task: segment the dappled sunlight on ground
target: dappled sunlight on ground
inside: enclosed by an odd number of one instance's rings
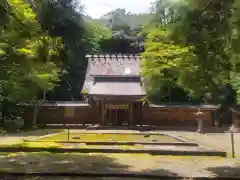
[[[65,153],[57,154],[45,152],[39,153],[0,153],[0,172],[46,172],[57,173],[61,172],[84,173],[96,173],[121,174],[126,173],[158,175],[186,176],[190,177],[200,176],[236,176],[240,178],[240,159],[238,158],[234,159],[217,157],[185,156],[156,156],[148,154],[114,154],[92,153],[87,153],[83,154],[79,153]],[[168,134],[174,137],[181,137],[211,147],[222,148],[224,149],[229,147],[229,134],[199,134],[191,132],[169,132],[159,131],[156,133]],[[35,137],[33,132],[25,133],[18,136],[1,136],[0,140],[6,144],[10,142],[15,142],[15,144],[19,144],[20,140],[25,139],[37,138],[42,135],[61,133],[62,131],[43,130],[45,132],[36,131]],[[35,147],[42,147],[44,143],[37,142],[26,142],[24,146]],[[46,142],[43,147],[58,147],[60,143]],[[130,140],[134,139],[141,140],[151,139],[152,138],[141,136],[130,136]],[[167,140],[171,141],[168,136],[161,136],[159,140],[165,141]],[[238,135],[236,135],[236,152],[238,152]],[[119,136],[115,140],[126,140],[126,134],[123,138]],[[84,131],[74,131],[74,136],[79,136],[79,133]],[[103,140],[113,139],[113,137],[105,136]],[[5,138],[15,138],[15,141],[11,141]],[[221,143],[219,143],[219,139],[221,139]],[[106,177],[104,180],[108,180]]]
[[[112,154],[90,153],[86,154],[74,153],[54,154],[48,153],[12,153],[4,156],[0,156],[0,171],[5,172],[46,172],[57,173],[61,172],[84,173],[95,173],[120,174],[124,173],[145,174],[170,175],[187,176],[214,176],[218,174],[217,170],[224,164],[226,171],[219,171],[223,177],[231,171],[230,175],[240,176],[240,159],[231,159],[216,157],[196,157],[190,156],[186,157],[172,156],[154,156],[146,154]]]

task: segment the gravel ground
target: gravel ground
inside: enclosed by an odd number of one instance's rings
[[[176,137],[181,137],[184,139],[196,142],[197,143],[201,144],[214,149],[225,151],[227,151],[230,156],[231,156],[232,152],[231,139],[230,133],[216,133],[202,134],[191,132],[182,132],[170,131],[166,132],[160,131],[162,133],[169,134],[167,135],[172,135]],[[240,133],[235,133],[234,135],[235,149],[236,157],[240,158]]]
[[[130,154],[68,154],[33,153],[22,153],[18,154],[1,155],[0,159],[0,171],[7,172],[15,172],[60,173],[64,172],[71,173],[91,173],[122,174],[127,173],[143,175],[160,175],[192,177],[219,177],[240,177],[240,159],[231,159],[216,157],[185,157],[163,156],[154,156],[146,154],[140,154],[136,155]]]
[[[44,129],[40,129],[38,130],[30,131],[14,133],[5,133],[1,134],[0,132],[0,145],[4,145],[15,144],[20,142],[24,139],[33,139],[50,134],[54,134],[56,133],[63,132],[63,130],[58,130]]]
[[[78,179],[85,180],[150,180],[150,178],[138,178],[140,177],[135,178],[131,178],[115,177],[94,177],[90,178],[82,177],[67,177],[60,176],[48,177],[44,176],[40,177],[41,176],[30,177],[8,176],[0,176],[0,179],[3,180],[80,180]],[[167,178],[164,177],[160,179],[166,180]],[[158,180],[161,178],[153,178]]]
[[[0,171],[21,172],[67,172],[112,173],[116,173],[120,174],[124,173],[145,174],[171,175],[175,176],[199,177],[236,177],[240,178],[240,134],[235,134],[235,147],[237,158],[233,159],[228,158],[210,157],[182,157],[160,156],[143,155],[123,154],[47,154],[49,153],[42,154],[33,153],[29,154],[19,153],[21,154],[0,155]],[[163,131],[157,131],[154,133],[163,133],[184,138],[213,148],[226,151],[231,152],[230,137],[230,133],[225,133],[199,134],[191,132]],[[0,144],[5,144],[16,143],[24,139],[34,138],[40,136],[60,132],[55,130],[37,130],[37,131],[6,135],[0,135]],[[41,179],[41,177],[35,177],[35,179]],[[131,133],[136,131],[127,131]],[[119,132],[127,132],[125,131],[116,131]],[[107,179],[105,178],[98,178],[101,179]],[[65,177],[64,179],[69,179]]]

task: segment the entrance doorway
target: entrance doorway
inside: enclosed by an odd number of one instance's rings
[[[129,109],[106,109],[105,119],[106,121],[106,125],[115,126],[128,126],[130,121]]]

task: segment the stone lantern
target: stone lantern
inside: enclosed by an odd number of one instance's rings
[[[203,118],[205,114],[205,112],[204,114],[201,110],[200,112],[200,107],[196,113],[194,113],[196,117],[197,125],[198,123],[198,128],[197,132],[200,133],[204,133],[204,131],[203,128],[204,130],[203,123]]]

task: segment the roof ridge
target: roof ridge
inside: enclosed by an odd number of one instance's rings
[[[101,53],[97,54],[87,54],[86,57],[96,57],[103,56],[101,57],[106,56],[140,56],[140,54],[138,53],[134,54],[134,53],[129,54],[125,53]]]

